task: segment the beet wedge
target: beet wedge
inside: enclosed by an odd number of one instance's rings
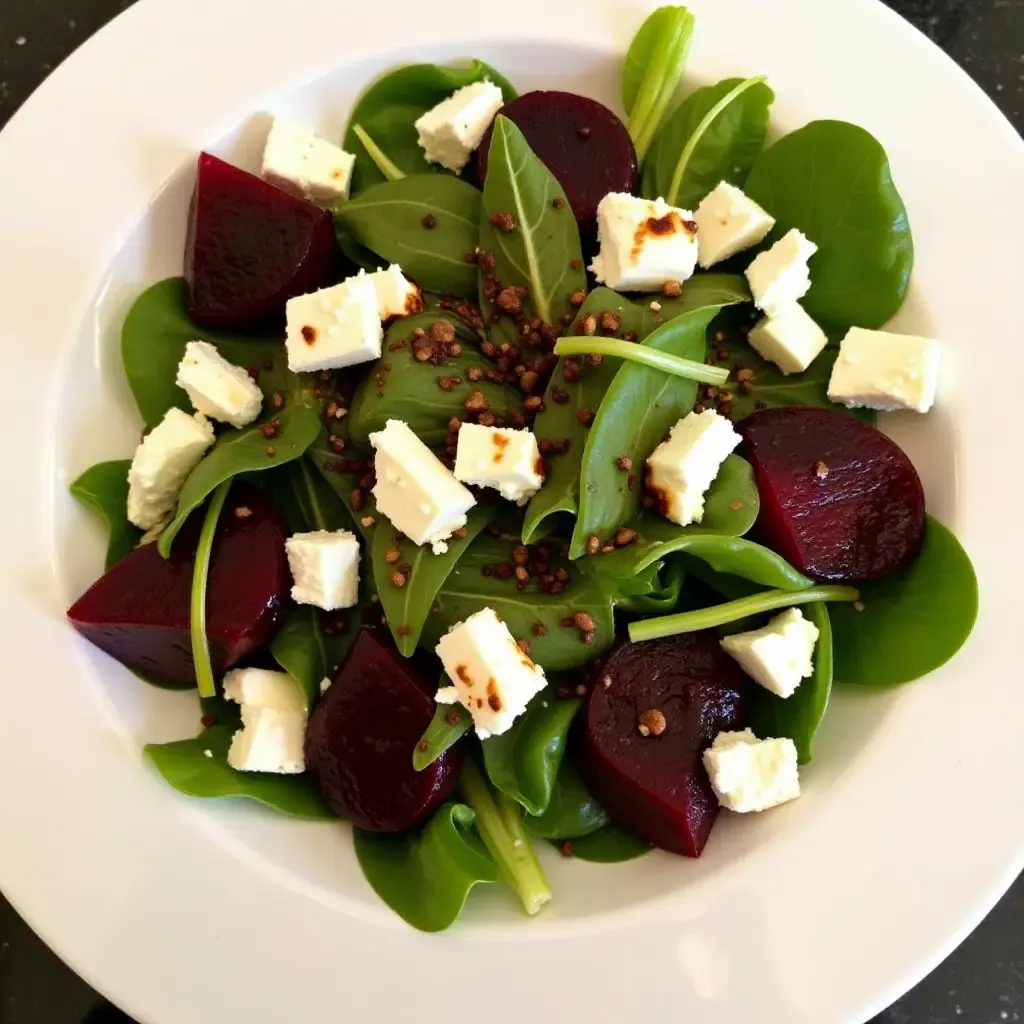
[[[192,202],[185,254],[188,314],[196,323],[215,327],[239,329],[284,321],[286,301],[294,296],[311,292],[332,283],[336,262],[336,243],[331,214],[205,152],[199,156],[197,180]]]
[[[427,817],[449,797],[457,781],[462,761],[461,746],[453,746],[422,771],[413,769],[413,751],[434,715],[436,682],[428,683],[420,674],[416,664],[400,656],[391,639],[382,631],[361,632],[345,664],[341,667],[310,719],[306,737],[307,772],[327,806],[362,829],[378,832],[398,832],[412,827]]]
[[[579,769],[586,786],[614,821],[635,835],[669,851],[695,858],[701,854],[720,809],[702,762],[702,754],[719,732],[742,729],[749,682],[734,660],[722,651],[716,631],[704,631],[647,642],[622,644],[609,656],[588,698],[583,717]]]
[[[180,684],[196,682],[190,639],[190,592],[201,517],[193,517],[177,539],[169,559],[162,558],[155,543],[136,548],[101,577],[68,611],[68,619],[79,633],[127,667],[162,682]],[[211,558],[207,603],[207,627],[214,673],[218,675],[269,642],[290,607],[290,580],[284,545],[284,526],[269,498],[253,488],[236,484],[229,493],[218,528]]]
[[[918,554],[924,536],[925,500],[920,478],[905,453],[883,433],[844,413],[808,407],[786,407],[759,411],[737,426],[744,440],[740,452],[752,464],[760,497],[760,513],[754,529],[757,538],[808,576],[823,582],[865,582],[884,578],[906,568]]]

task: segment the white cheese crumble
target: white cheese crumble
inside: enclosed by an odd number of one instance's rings
[[[792,303],[781,310],[776,316],[763,318],[754,327],[748,336],[749,343],[764,359],[776,364],[784,375],[803,372],[826,347],[828,339],[825,333],[799,303]]]
[[[229,766],[239,771],[260,772],[279,774],[297,774],[305,771],[304,748],[307,712],[298,682],[286,673],[252,668],[232,670],[223,679],[224,698],[241,705],[242,728],[233,735],[227,758]]]
[[[529,501],[543,483],[542,463],[536,438],[532,432],[526,429],[496,428],[463,422],[459,431],[454,475],[459,482],[497,489],[503,498],[521,505]]]
[[[329,611],[352,607],[358,603],[360,547],[356,536],[349,530],[319,531],[295,534],[286,540],[286,552],[294,584],[291,593],[295,603],[311,605]]]
[[[699,266],[706,269],[760,243],[774,227],[775,219],[734,185],[723,181],[704,198],[695,211],[694,218],[698,227]]]
[[[290,193],[317,203],[326,204],[348,196],[355,159],[353,155],[318,137],[310,129],[278,116],[272,124],[263,155],[262,174],[264,179]]]
[[[755,257],[745,272],[752,294],[755,305],[771,317],[777,316],[789,306],[803,298],[810,289],[810,275],[808,261],[818,247],[797,229],[792,229],[769,249]]]
[[[758,739],[749,728],[740,732],[719,733],[711,747],[704,752],[703,760],[716,796],[723,807],[738,813],[762,811],[799,797],[800,791],[797,752],[794,742],[788,738]]]
[[[487,130],[504,103],[502,92],[499,87],[486,80],[465,86],[421,116],[415,123],[420,145],[424,151],[427,162],[439,164],[456,173],[465,167],[471,155],[480,145]]]
[[[726,637],[721,640],[722,648],[738,662],[744,672],[765,688],[783,698],[791,697],[802,680],[813,674],[813,652],[819,636],[819,629],[804,616],[799,608],[791,608],[776,616],[763,628]]]
[[[246,370],[227,361],[212,344],[204,341],[193,341],[186,345],[185,353],[178,367],[176,382],[187,394],[195,409],[209,418],[240,428],[254,421],[260,414],[263,398],[261,390]]]

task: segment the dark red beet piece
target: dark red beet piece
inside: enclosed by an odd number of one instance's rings
[[[190,642],[190,595],[195,555],[202,515],[194,514],[174,542],[170,558],[162,558],[155,543],[139,547],[111,568],[67,611],[70,622],[84,637],[129,668],[168,683],[186,683],[196,681]],[[218,675],[269,642],[291,605],[289,573],[284,545],[284,526],[270,499],[252,487],[236,484],[231,490],[220,519],[212,553],[208,586],[207,627],[214,671]]]
[[[918,474],[904,452],[880,431],[844,413],[807,407],[781,407],[756,413],[740,423],[738,429],[744,439],[741,453],[752,463],[761,503],[754,534],[805,574],[819,581],[858,582],[881,579],[906,567],[916,557],[923,540],[925,513],[924,493]]]
[[[702,754],[719,732],[742,729],[748,682],[736,662],[722,651],[717,633],[704,631],[640,643],[624,643],[611,654],[590,693],[584,713],[579,768],[586,785],[612,818],[628,831],[668,851],[696,857],[702,852],[720,808],[702,762]],[[664,716],[664,732],[645,735],[640,730],[642,714],[656,710]]]
[[[589,235],[595,231],[597,205],[610,192],[633,193],[638,182],[638,163],[634,146],[625,125],[611,110],[594,100],[571,93],[556,91],[535,91],[523,95],[502,108],[501,112],[519,127],[530,146],[561,184],[572,210],[584,233]],[[477,154],[477,172],[480,185],[484,183],[493,127],[486,134]]]
[[[360,828],[384,833],[406,830],[424,819],[449,797],[456,783],[463,758],[460,748],[454,746],[422,772],[415,772],[412,763],[414,749],[433,717],[435,685],[427,684],[414,663],[401,657],[386,633],[368,630],[360,634],[350,654],[311,717],[306,736],[307,771],[328,807]]]
[[[331,284],[337,253],[331,213],[204,152],[199,158],[196,188],[193,196],[185,255],[185,278],[187,283],[189,316],[199,324],[229,328],[240,328],[283,319],[287,300]]]

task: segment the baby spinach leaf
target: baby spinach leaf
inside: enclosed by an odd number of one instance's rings
[[[835,653],[835,677],[837,682],[873,687],[892,686],[920,678],[951,660],[972,632],[978,613],[978,582],[969,557],[951,531],[931,516],[927,518],[923,546],[917,558],[908,568],[884,580],[862,584],[859,605],[836,607],[831,611]]]
[[[653,573],[650,584],[641,591],[633,593],[625,593],[621,599],[616,601],[616,609],[624,612],[641,615],[666,614],[677,609],[686,577],[686,572],[681,560],[676,559],[665,565],[657,563],[649,567],[641,576],[633,579],[642,579],[646,575]],[[615,601],[615,591],[609,591],[610,595]]]
[[[496,864],[473,830],[475,812],[464,804],[449,801],[441,807],[422,828],[412,833],[386,834],[354,829],[353,836],[356,855],[365,877],[378,896],[407,923],[424,932],[440,932],[452,925],[461,913],[471,889],[477,884],[497,882],[500,877]]]
[[[804,590],[813,586],[813,581],[799,573],[774,551],[753,542],[737,537],[720,537],[705,535],[695,536],[670,544],[677,551],[684,552],[691,558],[699,559],[708,565],[714,572],[740,577],[763,587],[789,591]]]
[[[70,486],[70,492],[81,505],[96,512],[104,521],[109,530],[105,569],[109,569],[128,553],[135,548],[143,533],[127,520],[128,474],[132,460],[117,460],[95,464],[80,475]]]
[[[472,716],[463,706],[457,705],[437,705],[434,716],[416,747],[413,756],[413,766],[416,771],[421,771],[428,767],[457,742],[473,725]],[[447,676],[442,675],[441,687],[447,685]]]
[[[500,114],[496,119],[489,155],[478,244],[482,253],[493,254],[496,278],[503,287],[520,286],[528,291],[521,303],[528,318],[537,317],[546,324],[557,324],[575,312],[570,300],[574,292],[587,290],[578,227],[561,185],[531,150],[518,126]],[[480,304],[487,320],[494,311],[494,292],[488,290],[487,275],[480,275]],[[515,330],[512,326],[510,340],[515,340]],[[509,222],[497,227],[504,217]]]
[[[515,578],[501,579],[493,572],[494,566],[509,562],[517,539],[509,536],[496,537],[485,532],[469,547],[438,592],[437,613],[428,615],[420,646],[432,649],[448,629],[485,607],[492,607],[499,614],[515,637],[529,642],[531,658],[547,671],[567,670],[585,665],[610,647],[614,639],[612,603],[599,587],[576,566],[552,561],[552,572],[565,567],[570,576],[565,589],[561,594],[543,594],[533,579],[520,591]],[[571,622],[577,612],[586,612],[594,620],[594,632],[585,634]]]
[[[897,312],[906,294],[913,264],[913,244],[907,211],[893,182],[885,150],[868,131],[843,121],[825,120],[812,122],[773,144],[755,160],[744,191],[777,219],[773,239],[793,228],[800,228],[820,249],[811,260],[812,287],[803,302],[808,313],[822,324],[839,331],[853,325],[878,329]]]
[[[524,714],[518,718],[507,732],[481,741],[484,766],[491,784],[521,805],[529,815],[542,815],[547,808],[565,755],[569,727],[583,704],[580,698],[558,700],[550,687],[535,696]]]
[[[281,337],[257,334],[245,335],[194,326],[186,312],[184,279],[177,277],[163,280],[150,287],[135,300],[124,322],[121,338],[121,353],[127,379],[144,422],[150,427],[156,426],[170,407],[178,407],[189,413],[193,411],[187,395],[176,384],[177,369],[189,341],[205,340],[216,346],[221,355],[231,363],[257,371],[258,382],[265,395],[288,388],[286,358]]]
[[[406,175],[449,174],[441,165],[427,163],[423,150],[419,144],[415,123],[421,116],[460,88],[486,79],[501,88],[506,103],[517,97],[513,86],[496,70],[477,59],[463,67],[448,67],[429,64],[411,65],[389,72],[372,84],[359,99],[354,107],[344,139],[344,149],[356,156],[352,182],[352,196],[387,179],[370,157],[355,131],[355,126],[360,125],[387,154],[391,161]]]
[[[372,272],[382,269],[383,260],[370,250],[356,242],[345,230],[340,228],[335,218],[335,233],[338,244],[344,256],[352,266],[353,273],[361,269]]]
[[[633,835],[612,822],[590,834],[571,841],[571,856],[576,859],[598,863],[619,863],[635,859],[653,850],[653,845]]]
[[[272,642],[269,653],[281,668],[299,683],[307,710],[311,709],[320,694],[320,686],[323,680],[332,678],[337,668],[344,660],[358,635],[362,610],[359,605],[343,612],[345,629],[327,631],[319,610],[310,606],[298,606],[290,614]]]
[[[586,788],[571,757],[565,757],[558,773],[546,810],[539,816],[527,814],[524,820],[527,829],[536,837],[562,841],[579,838],[598,831],[609,823],[610,817],[599,805]]]
[[[478,244],[481,196],[479,191],[467,182],[449,176],[420,174],[371,186],[354,198],[337,206],[334,211],[336,228],[386,261],[400,264],[406,274],[426,290],[469,297],[476,293],[477,267],[465,258]]]
[[[759,738],[789,737],[797,747],[799,763],[806,764],[812,760],[814,736],[825,715],[830,697],[833,674],[833,659],[832,636],[828,611],[822,602],[807,605],[802,612],[819,629],[819,637],[814,652],[813,675],[801,681],[795,693],[784,699],[758,685],[751,687],[750,716],[748,724]]]
[[[742,186],[756,158],[763,148],[774,94],[761,78],[740,79],[734,78],[696,90],[685,100],[658,132],[643,168],[642,194],[649,199],[663,197],[671,205],[692,209],[723,180]]]

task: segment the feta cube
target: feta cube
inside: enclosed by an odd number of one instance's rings
[[[331,531],[319,531],[295,534],[286,540],[286,550],[290,569],[294,583],[291,593],[295,603],[311,605],[329,611],[352,607],[358,603],[360,545],[354,534],[345,530]]]
[[[784,375],[803,372],[826,347],[828,338],[818,324],[810,317],[799,303],[793,303],[783,308],[776,316],[762,318],[748,334],[748,342],[763,358],[776,364]]]
[[[289,369],[295,372],[308,372],[345,367],[377,359],[381,354],[383,332],[377,292],[371,277],[364,274],[337,285],[290,299],[286,305],[286,346]]]
[[[467,164],[471,155],[480,145],[487,130],[504,103],[503,95],[499,87],[485,80],[465,86],[421,116],[415,123],[420,145],[424,151],[427,162],[439,164],[453,172],[460,172]]]
[[[212,344],[204,341],[194,341],[187,344],[184,356],[178,367],[176,383],[187,393],[194,408],[209,418],[240,428],[254,421],[260,414],[263,397],[261,390],[246,370],[227,361]]]
[[[938,341],[918,336],[901,335],[855,327],[850,329],[841,343],[828,388],[828,399],[851,408],[861,407],[884,411],[907,409],[926,414],[934,403],[938,386],[942,347]]]
[[[536,438],[530,430],[488,427],[467,423],[460,426],[454,474],[458,481],[478,486],[495,488],[506,499],[521,505],[526,503],[543,485],[543,466]]]
[[[384,430],[369,434],[369,439],[375,451],[376,484],[373,491],[378,511],[389,519],[396,529],[418,545],[430,543],[435,554],[447,551],[446,541],[467,522],[466,514],[477,502],[471,494],[402,420],[387,420]]]
[[[387,269],[367,274],[377,294],[379,317],[383,321],[420,312],[424,309],[422,294],[418,286],[406,278],[399,265],[392,264]]]
[[[317,203],[325,204],[348,197],[355,157],[336,146],[316,136],[307,128],[277,116],[271,126],[263,156],[262,175],[264,179],[290,193]]]
[[[286,673],[251,668],[230,671],[223,680],[224,697],[241,705],[242,728],[234,733],[227,757],[228,765],[239,771],[285,774],[297,774],[305,771],[304,745],[308,711],[299,683]]]
[[[700,413],[690,413],[673,427],[667,440],[657,447],[647,461],[647,486],[654,495],[659,513],[682,526],[702,521],[704,510],[704,497],[717,475],[724,460],[740,443],[741,439],[728,419],[711,409]]]
[[[702,200],[693,216],[698,228],[699,266],[706,269],[760,243],[774,227],[775,221],[767,212],[735,186],[723,181]]]
[[[697,226],[690,211],[669,206],[663,199],[651,201],[623,193],[609,193],[598,206],[598,238],[600,249],[590,268],[599,282],[618,291],[660,291],[669,281],[682,282],[692,276],[698,260]]]
[[[148,531],[163,525],[173,512],[185,480],[214,442],[213,427],[202,413],[191,416],[179,409],[171,408],[158,425],[149,432],[137,449],[129,472],[128,519],[141,529]]]
[[[477,735],[481,740],[504,733],[525,710],[531,699],[546,686],[545,673],[519,647],[506,624],[499,619],[495,611],[488,606],[452,628],[436,645],[436,652],[452,685],[438,690],[435,700],[441,704],[461,703],[472,715]]]
[[[797,752],[794,742],[788,738],[774,738],[759,740],[749,728],[740,732],[724,732],[717,735],[711,747],[704,752],[703,761],[719,803],[724,807],[738,813],[762,811],[797,798],[800,794]]]
[[[766,689],[783,698],[791,697],[802,680],[813,674],[813,653],[819,634],[817,627],[805,618],[800,608],[791,608],[775,617],[763,628],[726,637],[720,641],[723,649],[739,663],[744,672]]]
[[[810,278],[808,260],[819,248],[797,229],[792,229],[768,250],[759,254],[745,271],[755,305],[771,317],[777,316],[789,306],[803,298],[810,289]]]

